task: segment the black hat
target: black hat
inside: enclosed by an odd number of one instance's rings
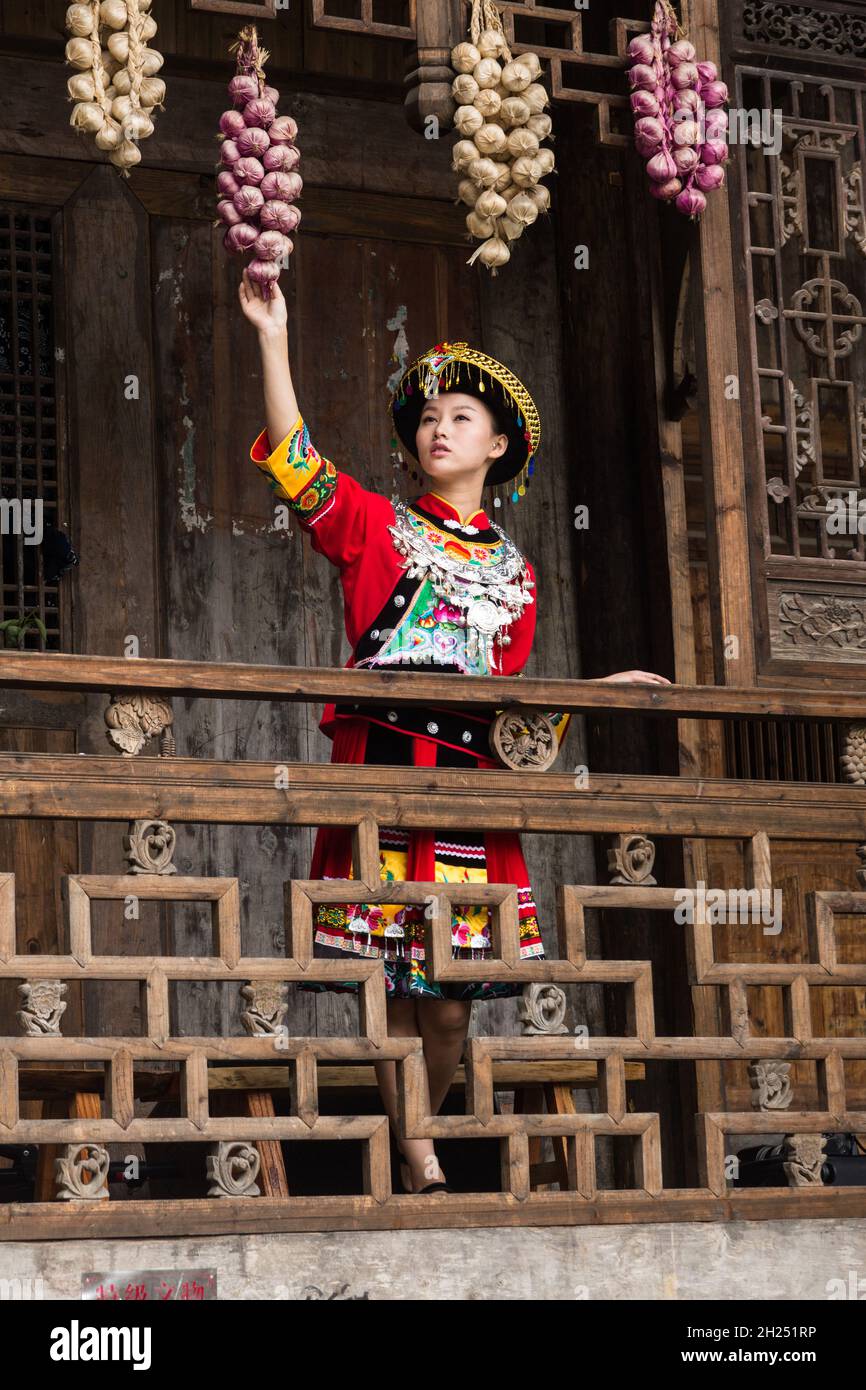
[[[513,491],[512,500],[517,501],[525,492],[526,481],[534,472],[540,437],[540,422],[534,402],[523,384],[501,363],[462,342],[454,343],[443,342],[430,349],[404,372],[392,397],[390,408],[395,429],[405,448],[416,458],[416,435],[425,401],[443,391],[460,391],[478,398],[490,408],[509,441],[506,452],[491,465],[485,479],[487,485],[504,483],[523,475]]]

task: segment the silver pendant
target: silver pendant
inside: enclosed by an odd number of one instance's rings
[[[488,635],[496,632],[503,623],[503,619],[507,617],[497,605],[488,599],[474,599],[470,604],[466,616],[468,625]]]

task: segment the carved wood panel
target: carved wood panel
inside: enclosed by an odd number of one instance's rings
[[[754,545],[752,558],[756,618],[765,669],[798,669],[816,663],[846,667],[866,661],[866,643],[858,635],[866,613],[866,485],[866,220],[862,182],[864,162],[864,83],[744,66],[736,68],[732,113],[732,206],[745,269],[744,302],[737,306],[744,332],[741,389]]]

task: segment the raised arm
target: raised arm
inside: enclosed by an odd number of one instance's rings
[[[286,302],[277,285],[272,286],[272,298],[267,301],[245,272],[238,293],[244,314],[257,331],[262,363],[266,426],[252,444],[250,458],[265,475],[276,496],[287,501],[304,529],[310,533],[313,547],[344,571],[361,559],[370,527],[386,525],[393,521],[393,507],[383,495],[366,490],[357,480],[317,452],[298,406],[289,364]]]
[[[276,444],[283,440],[295,426],[300,412],[291,375],[288,351],[287,320],[287,305],[277,282],[272,287],[270,300],[265,300],[259,286],[251,282],[245,269],[239,288],[239,296],[243,312],[257,332],[262,364],[266,422],[269,439]]]

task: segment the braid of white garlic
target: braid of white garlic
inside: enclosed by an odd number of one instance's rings
[[[80,71],[67,82],[70,99],[76,103],[69,121],[76,130],[93,135],[97,148],[108,153],[110,161],[128,178],[130,169],[142,160],[138,142],[154,132],[150,111],[163,103],[166,83],[154,76],[164,62],[161,54],[146,46],[157,30],[156,22],[148,12],[153,0],[93,0],[68,6],[65,28],[72,36],[66,46],[66,60]],[[108,30],[105,49],[102,45],[102,32]]]
[[[494,274],[511,259],[511,244],[550,207],[550,192],[540,181],[556,168],[552,150],[540,147],[543,140],[552,138],[552,121],[544,112],[550,98],[539,80],[543,69],[538,55],[529,51],[513,59],[493,0],[473,0],[470,28],[471,41],[458,44],[451,54],[456,75],[451,89],[458,107],[453,121],[460,136],[452,151],[453,169],[461,175],[457,200],[471,208],[465,220],[471,237],[484,239],[471,256],[469,265],[479,259]]]

